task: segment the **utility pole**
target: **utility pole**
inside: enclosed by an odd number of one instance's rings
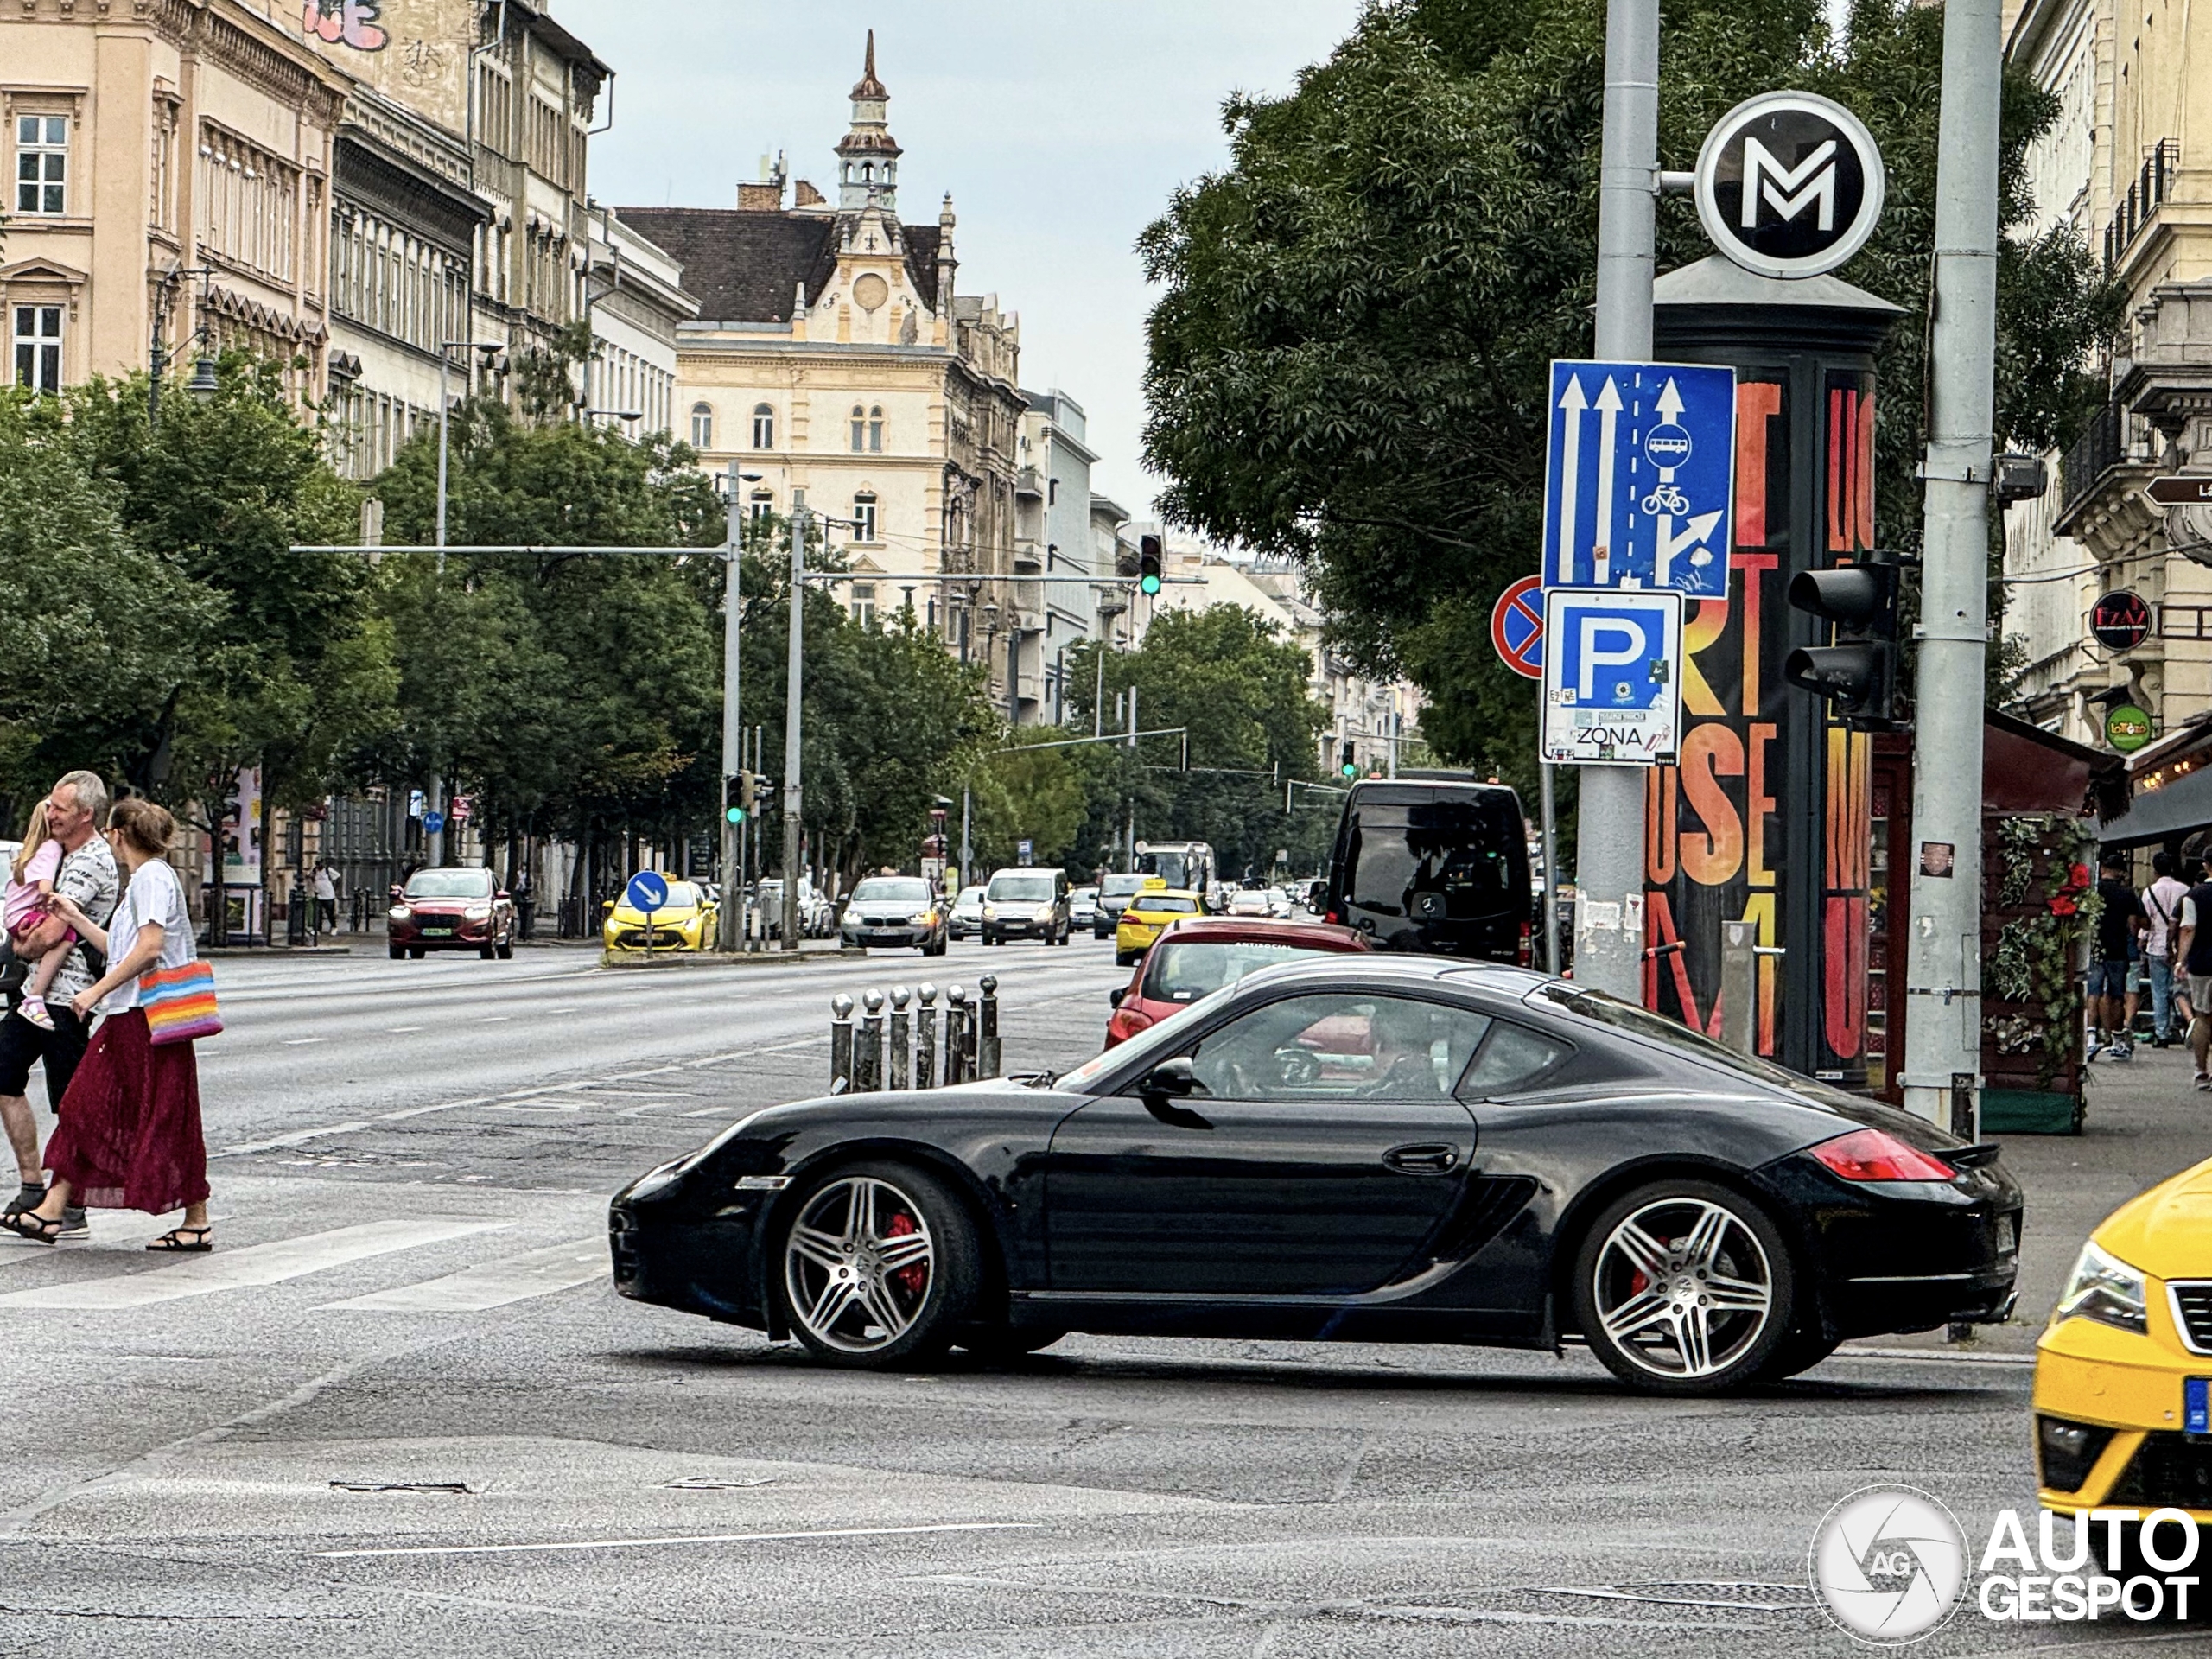
[[[1910,896],[1904,1106],[1919,1116],[1939,1122],[1952,1117],[1955,1097],[1967,1121],[1948,1126],[1971,1137],[1978,1132],[1981,1015],[1980,988],[1981,791],[1986,684],[1987,514],[1993,448],[1994,320],[1998,254],[1999,116],[2001,55],[2000,0],[1951,0],[1946,8],[1942,78],[1925,479],[1922,620],[1918,633],[1913,826]]]
[[[784,885],[782,897],[782,949],[787,952],[798,950],[798,899],[803,823],[801,745],[801,704],[805,542],[810,515],[803,500],[795,500],[791,517],[785,741],[782,784]]]
[[[960,852],[960,886],[963,889],[970,883],[972,798],[972,785],[963,780],[962,804],[962,826]]]
[[[739,950],[745,902],[743,884],[741,823],[730,821],[730,779],[744,768],[744,732],[741,721],[741,551],[742,530],[740,463],[728,464],[726,527],[722,722],[719,869],[722,899],[717,918],[716,950],[731,954]]]
[[[1133,679],[1128,693],[1128,745],[1129,751],[1130,789],[1127,830],[1128,861],[1125,873],[1135,873],[1135,804],[1137,734],[1139,729],[1137,715],[1137,686]]]
[[[1658,0],[1608,0],[1603,115],[1594,355],[1601,360],[1643,362],[1650,359],[1657,161]],[[1585,765],[1580,776],[1575,973],[1579,982],[1632,1002],[1641,1003],[1646,772],[1639,766]]]

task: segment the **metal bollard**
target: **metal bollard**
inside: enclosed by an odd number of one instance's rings
[[[977,1077],[995,1079],[1000,1076],[1001,1047],[999,1032],[999,1006],[996,994],[998,982],[995,976],[986,974],[980,980],[981,998],[978,1012],[978,1033],[976,1046]]]
[[[937,990],[933,984],[925,982],[918,988],[918,1003],[915,1065],[914,1087],[922,1090],[933,1089],[937,1084],[938,1026]]]
[[[1758,1027],[1756,1010],[1758,924],[1751,921],[1724,920],[1719,994],[1721,1016],[1720,1042],[1726,1047],[1746,1057],[1753,1052]]]
[[[854,1001],[849,995],[839,993],[832,998],[833,1024],[831,1033],[830,1094],[840,1094],[850,1090],[853,1080],[853,1030],[850,1020]]]
[[[909,1033],[910,1017],[907,1007],[911,994],[906,987],[893,986],[889,994],[892,1010],[888,1020],[889,1065],[887,1087],[893,1091],[907,1090],[912,1087]]]
[[[955,983],[948,989],[944,1051],[944,1084],[950,1087],[969,1080],[969,1055],[966,1034],[969,1012],[965,988]]]
[[[855,1089],[861,1091],[874,1091],[882,1086],[882,1010],[885,1000],[881,990],[870,987],[862,995],[863,1015],[860,1022],[855,1063]]]

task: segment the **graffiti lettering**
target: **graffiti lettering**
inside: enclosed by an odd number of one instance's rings
[[[332,44],[342,43],[363,51],[380,51],[387,45],[388,32],[375,22],[382,8],[380,0],[305,0],[302,30]]]

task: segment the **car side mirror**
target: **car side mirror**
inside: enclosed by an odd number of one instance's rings
[[[1116,987],[1109,991],[1109,1004],[1117,1009],[1121,1006],[1127,995],[1128,987]]]
[[[494,899],[498,901],[511,901],[512,894],[510,891],[504,889],[495,890]]]
[[[603,913],[610,913],[615,906],[615,900],[609,899],[601,902],[601,907]]]
[[[1185,1096],[1198,1092],[1200,1086],[1193,1074],[1191,1059],[1187,1057],[1176,1057],[1161,1062],[1142,1078],[1138,1086],[1141,1095]]]

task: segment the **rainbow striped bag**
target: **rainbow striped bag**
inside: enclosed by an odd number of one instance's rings
[[[196,959],[177,967],[151,969],[138,976],[137,1002],[147,1020],[151,1043],[168,1045],[210,1037],[223,1031],[212,969],[205,961]]]

